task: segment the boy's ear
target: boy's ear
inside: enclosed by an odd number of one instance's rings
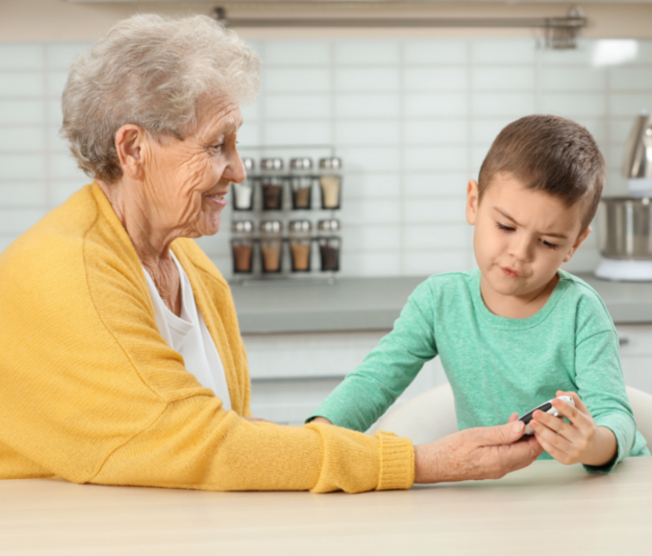
[[[592,230],[591,226],[588,226],[584,232],[578,237],[570,252],[566,256],[563,260],[564,263],[569,261],[579,247],[584,241],[588,236]]]
[[[468,182],[467,189],[466,217],[467,221],[471,226],[475,224],[477,208],[478,204],[478,185],[476,181],[472,179]]]

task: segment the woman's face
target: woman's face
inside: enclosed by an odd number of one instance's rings
[[[226,205],[226,198],[231,182],[239,183],[245,179],[246,173],[236,146],[236,133],[242,122],[242,117],[238,104],[230,101],[204,103],[198,114],[198,126],[182,141],[168,137],[147,142],[151,154],[144,169],[142,187],[148,220],[153,227],[180,237],[197,237],[216,234],[220,227],[221,213]]]

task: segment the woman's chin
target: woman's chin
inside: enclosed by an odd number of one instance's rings
[[[219,232],[221,223],[221,212],[219,213],[214,213],[209,216],[204,214],[199,224],[196,228],[198,236],[211,236],[216,234]]]

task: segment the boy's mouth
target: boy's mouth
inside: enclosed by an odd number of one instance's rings
[[[522,272],[516,269],[515,269],[508,267],[501,267],[501,269],[506,276],[512,278],[516,278],[521,276]]]

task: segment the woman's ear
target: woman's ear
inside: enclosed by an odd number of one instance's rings
[[[471,225],[475,225],[477,207],[478,205],[478,183],[474,180],[469,180],[467,187],[467,192],[466,215],[467,222]]]
[[[144,143],[148,136],[142,127],[132,124],[127,124],[118,129],[114,137],[117,156],[124,174],[132,179],[138,179],[142,176],[143,166]]]
[[[569,261],[579,247],[581,245],[591,232],[592,230],[591,226],[588,226],[584,232],[579,236],[570,251],[563,260],[564,263]]]

